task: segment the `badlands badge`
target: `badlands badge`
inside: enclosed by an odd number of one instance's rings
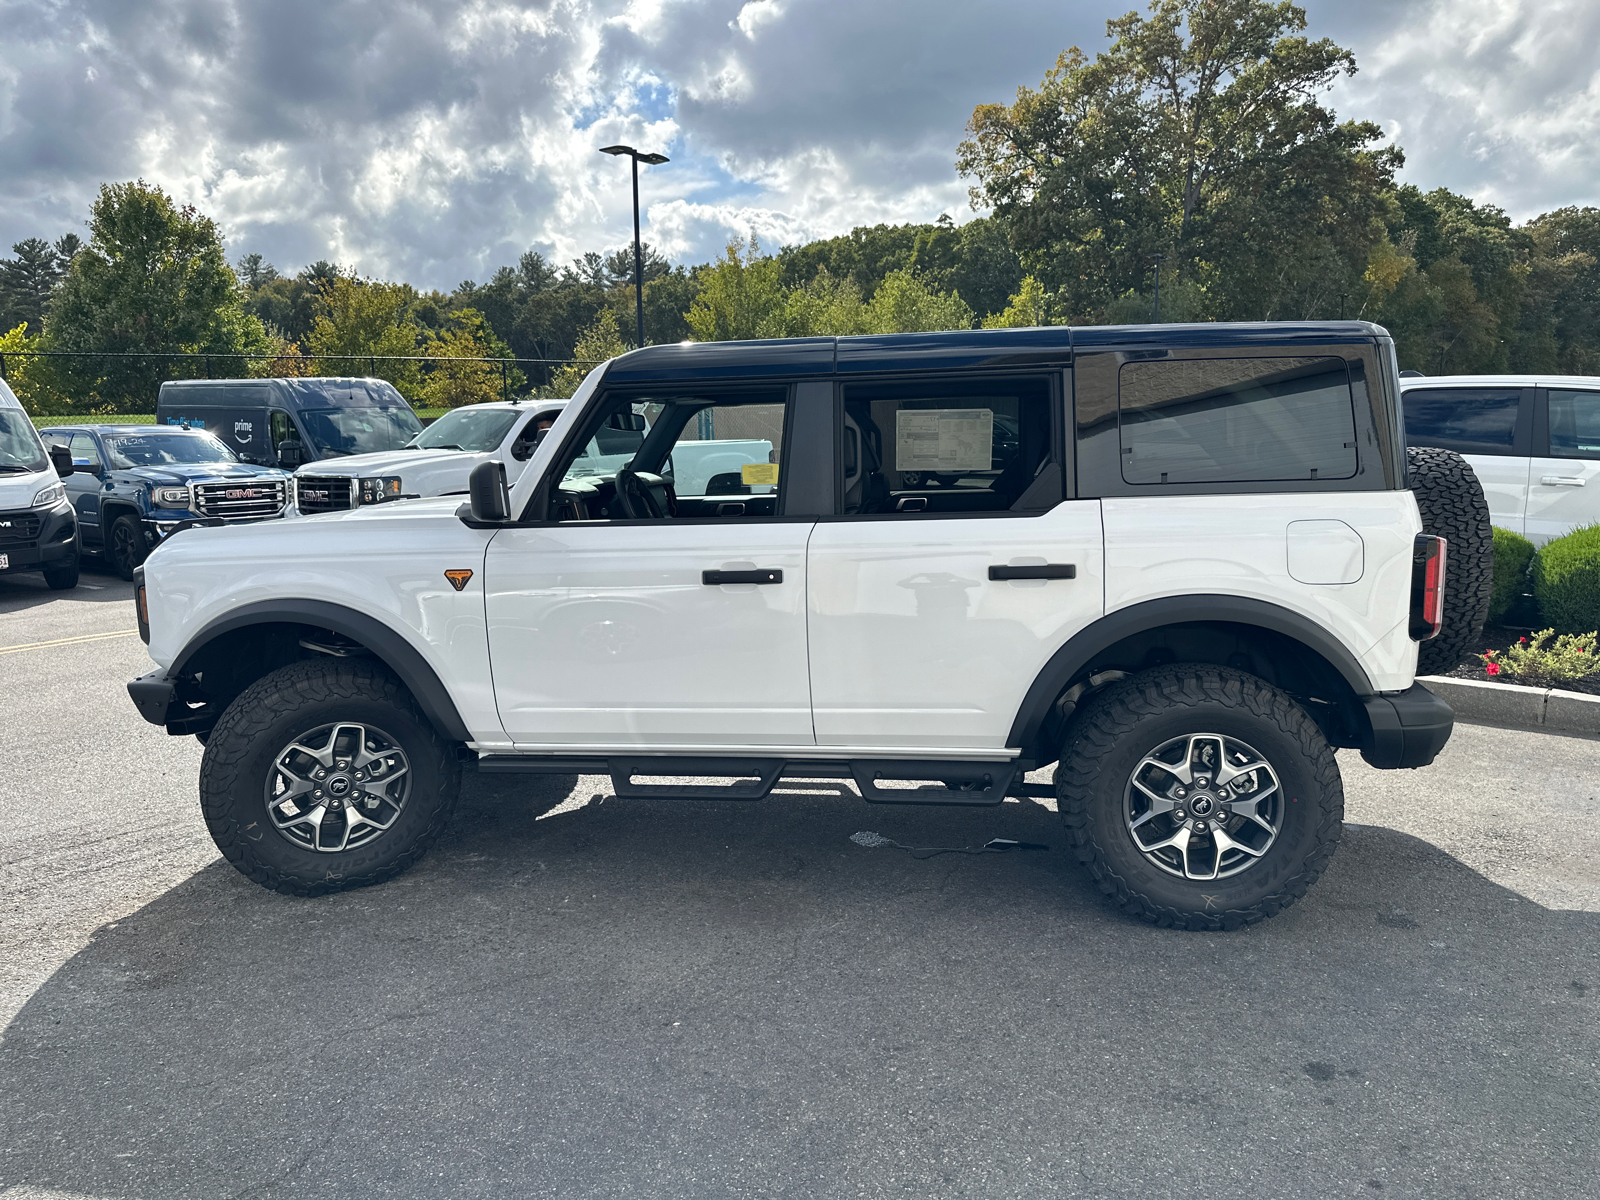
[[[444,572],[445,576],[457,592],[462,591],[473,575],[472,569],[449,569]]]

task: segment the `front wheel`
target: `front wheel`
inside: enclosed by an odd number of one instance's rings
[[[284,894],[315,895],[382,882],[405,870],[422,856],[448,820],[459,792],[460,770],[453,745],[436,732],[398,679],[380,664],[365,660],[307,660],[281,668],[251,685],[228,707],[206,740],[200,778],[201,809],[217,847],[247,878]]]
[[[80,568],[79,559],[76,552],[69,562],[42,569],[47,588],[54,591],[71,590],[78,585],[80,578]]]
[[[129,581],[133,579],[135,569],[143,563],[148,553],[142,526],[137,518],[131,515],[122,515],[113,523],[110,536],[110,564],[122,580]]]
[[[1303,895],[1323,870],[1342,832],[1343,792],[1335,757],[1312,718],[1291,697],[1253,676],[1219,666],[1181,665],[1151,670],[1113,685],[1092,698],[1071,724],[1055,778],[1059,812],[1077,853],[1097,882],[1125,911],[1159,925],[1193,929],[1236,928],[1274,915]]]

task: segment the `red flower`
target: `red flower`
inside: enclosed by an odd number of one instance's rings
[[[1519,637],[1519,643],[1524,645],[1528,643],[1528,639],[1525,637]]]
[[[1491,662],[1486,665],[1486,673],[1492,677],[1500,673],[1501,668],[1499,664]]]

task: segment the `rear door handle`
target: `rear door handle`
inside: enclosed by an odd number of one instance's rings
[[[784,581],[782,569],[756,569],[754,570],[703,570],[702,581],[704,585],[713,586],[729,584],[780,584]]]
[[[1584,478],[1574,477],[1543,476],[1540,483],[1547,486],[1571,486],[1580,487],[1585,486]]]
[[[1041,565],[993,565],[988,568],[988,578],[992,581],[1055,579],[1073,579],[1076,575],[1076,564],[1043,564]]]

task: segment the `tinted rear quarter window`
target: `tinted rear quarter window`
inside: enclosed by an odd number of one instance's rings
[[[1353,399],[1345,360],[1325,357],[1238,358],[1134,361],[1122,364],[1119,380],[1119,420],[1122,479],[1127,483],[1144,485],[1350,479],[1358,469]]]
[[[1521,398],[1520,388],[1442,388],[1405,390],[1402,399],[1408,444],[1436,447],[1484,455],[1510,455],[1514,453],[1515,433]]]

